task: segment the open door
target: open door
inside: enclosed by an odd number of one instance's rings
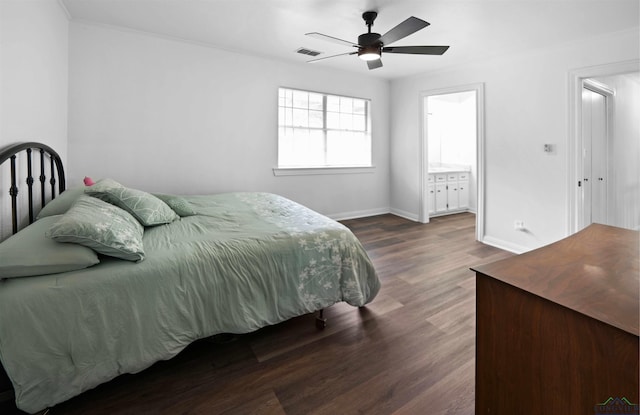
[[[609,90],[592,82],[585,81],[582,94],[582,176],[580,185],[582,190],[581,207],[582,212],[580,230],[592,223],[608,224],[607,205],[607,185],[609,181],[608,166],[608,126],[610,122],[608,109],[610,98]]]

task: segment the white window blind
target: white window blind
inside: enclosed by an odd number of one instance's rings
[[[279,104],[278,167],[285,168],[360,167],[371,166],[370,100],[279,87]]]

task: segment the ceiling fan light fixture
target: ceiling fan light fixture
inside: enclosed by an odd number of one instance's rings
[[[316,32],[305,33],[306,35],[351,47],[351,52],[314,59],[307,62],[314,62],[338,56],[351,55],[358,55],[361,60],[365,61],[369,70],[383,67],[381,59],[382,52],[397,54],[426,55],[443,55],[450,46],[399,46],[395,47],[390,45],[428,26],[429,23],[421,19],[412,16],[406,19],[388,31],[383,36],[370,30],[377,15],[377,11],[365,11],[362,16],[367,26],[367,32],[359,35],[357,43],[326,35]]]
[[[381,47],[377,46],[362,46],[358,52],[359,58],[365,61],[369,61],[376,60],[380,59],[381,55]]]

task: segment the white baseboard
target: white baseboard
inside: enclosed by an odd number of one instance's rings
[[[330,218],[337,221],[361,218],[380,215],[387,214],[391,212],[389,208],[379,208],[375,209],[372,209],[357,211],[339,213],[326,215]]]
[[[481,242],[488,245],[504,250],[517,254],[521,254],[530,251],[531,249],[496,238],[489,236],[484,236]]]
[[[476,212],[465,208],[466,209],[461,209],[445,211],[443,212],[430,214],[429,217],[432,218],[457,214],[462,213],[471,213],[476,214]]]
[[[376,209],[372,209],[359,211],[345,212],[325,215],[328,217],[337,221],[362,218],[390,213],[408,220],[419,222],[419,218],[417,214],[394,208],[380,208]],[[470,210],[462,210],[454,212],[446,213],[440,215],[434,215],[434,217],[456,213],[470,212],[475,214],[477,212]],[[495,246],[504,250],[501,246]]]
[[[362,218],[386,214],[390,213],[397,216],[416,222],[420,221],[417,214],[394,208],[378,208],[376,209],[372,209],[357,211],[345,212],[327,215],[330,218],[337,221]],[[489,236],[484,236],[482,243],[507,251],[517,254],[521,254],[529,251],[532,249],[520,245]]]
[[[400,217],[416,222],[420,221],[419,220],[418,214],[413,213],[394,208],[391,208],[389,213],[393,214]]]

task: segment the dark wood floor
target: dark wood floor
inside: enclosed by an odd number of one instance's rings
[[[323,331],[316,330],[313,315],[304,316],[233,339],[202,340],[193,344],[172,360],[158,363],[142,373],[123,376],[51,409],[50,415],[124,414],[474,414],[475,277],[468,267],[504,258],[512,254],[475,242],[475,215],[465,213],[432,219],[430,224],[419,224],[391,215],[345,221],[362,242],[377,268],[382,284],[381,292],[369,306],[359,309],[339,303],[325,311],[329,326]],[[19,414],[19,411],[0,408],[0,413]]]

